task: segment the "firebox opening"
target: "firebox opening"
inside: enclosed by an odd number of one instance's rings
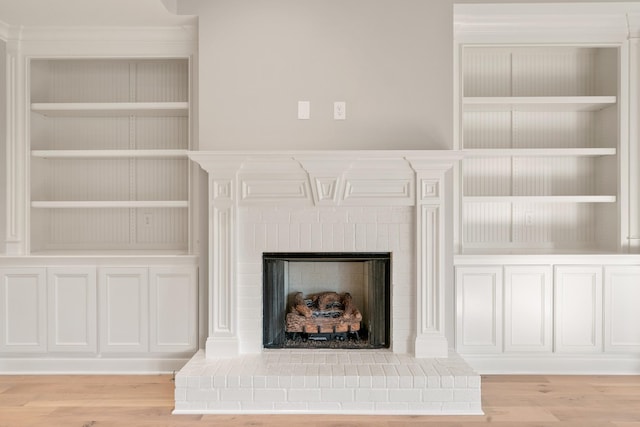
[[[390,295],[391,283],[391,253],[263,253],[263,347],[268,348],[316,348],[373,349],[390,347],[391,307]]]

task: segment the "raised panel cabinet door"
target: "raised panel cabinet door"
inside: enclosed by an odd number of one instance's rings
[[[140,267],[119,268],[114,266],[99,269],[99,312],[100,352],[108,353],[121,352],[145,352],[149,351],[148,328],[149,304],[148,269]]]
[[[48,319],[48,351],[53,352],[97,352],[97,318],[96,267],[49,267],[47,271]]]
[[[150,269],[150,352],[182,352],[195,351],[197,347],[197,276],[195,267],[158,267]]]
[[[45,352],[47,347],[46,340],[46,296],[45,269],[41,268],[0,268],[0,352],[15,353],[38,353]]]
[[[505,266],[504,311],[505,315],[504,322],[504,346],[506,352],[552,352],[552,271],[550,266]]]
[[[598,266],[579,265],[581,266],[555,266],[555,352],[602,352],[602,268]]]
[[[456,290],[456,350],[461,353],[495,353],[502,352],[502,267],[486,266],[463,267],[457,267],[455,272]]]
[[[618,266],[605,268],[605,295],[604,312],[605,330],[604,334],[605,340],[605,351],[610,352],[640,352],[640,266]]]

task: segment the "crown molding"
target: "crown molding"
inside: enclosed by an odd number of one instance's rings
[[[596,3],[518,4],[454,4],[454,32],[457,42],[492,42],[508,38],[510,42],[589,42],[593,41],[608,42],[621,42],[627,39],[632,32],[629,17],[635,17],[635,32],[640,35],[640,3],[602,2]]]
[[[125,41],[166,42],[176,42],[197,41],[197,28],[194,26],[181,26],[179,27],[22,27],[21,41],[114,41],[118,42]]]

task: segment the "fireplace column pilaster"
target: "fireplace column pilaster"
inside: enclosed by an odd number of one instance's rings
[[[200,158],[195,154],[191,156],[208,172],[209,180],[209,294],[208,337],[206,343],[206,355],[208,359],[234,357],[240,354],[237,319],[237,295],[236,278],[237,250],[236,246],[237,234],[238,191],[237,186],[237,173],[244,159],[240,157],[225,157],[216,159],[211,157]]]
[[[448,358],[448,341],[445,334],[445,293],[447,257],[445,249],[446,220],[448,213],[445,197],[446,175],[453,165],[448,163],[441,164],[413,159],[410,159],[412,166],[416,172],[416,278],[416,326],[415,357],[420,358]]]

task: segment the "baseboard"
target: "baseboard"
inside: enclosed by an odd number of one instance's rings
[[[535,355],[531,354],[523,355],[493,354],[477,355],[459,354],[478,374],[495,375],[537,374],[558,375],[640,375],[640,354],[624,354],[564,355],[553,354],[549,355]]]
[[[43,374],[54,375],[93,374],[115,375],[120,374],[152,374],[171,373],[179,371],[191,358],[165,358],[161,359],[141,358],[14,358],[0,358],[0,375],[38,375]]]

